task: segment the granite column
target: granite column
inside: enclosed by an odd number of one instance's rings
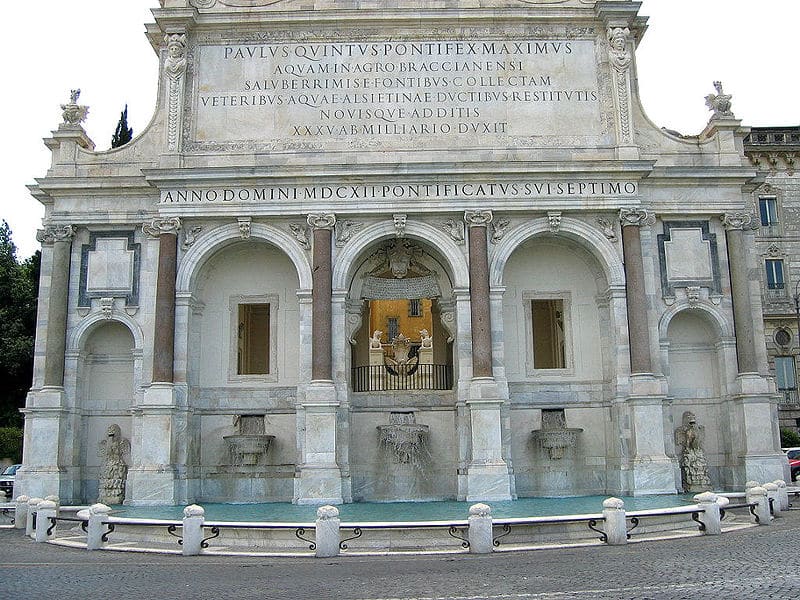
[[[622,457],[621,492],[650,493],[674,493],[677,488],[673,461],[666,455],[665,420],[666,383],[663,377],[654,376],[650,328],[648,316],[648,301],[642,247],[641,229],[652,220],[646,211],[641,209],[622,209],[619,214],[621,226],[626,284],[626,299],[631,373],[629,394],[624,406],[616,412],[622,437],[629,437],[630,455]]]
[[[310,214],[307,218],[308,227],[313,231],[312,285],[312,359],[311,380],[306,387],[304,397],[298,403],[297,413],[301,461],[295,481],[294,502],[300,504],[329,504],[342,502],[342,476],[336,460],[337,416],[339,405],[332,375],[332,231],[336,222],[335,214]]]
[[[472,359],[473,373],[467,402],[470,418],[470,443],[471,452],[467,471],[465,499],[471,501],[511,500],[511,486],[508,466],[502,456],[501,408],[506,400],[493,376],[492,361],[491,309],[487,236],[487,229],[492,220],[492,211],[479,211],[466,211],[464,216],[469,232],[470,309],[472,340]]]

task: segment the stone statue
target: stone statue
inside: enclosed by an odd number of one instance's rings
[[[433,340],[426,328],[421,330],[420,329],[421,345],[422,348],[432,348],[433,344]]]
[[[128,467],[122,456],[130,452],[130,441],[122,437],[119,425],[113,424],[108,427],[105,440],[99,442],[99,454],[104,460],[100,480],[98,501],[104,504],[122,504],[124,500],[127,471]]]
[[[87,119],[89,108],[86,106],[82,106],[77,104],[81,91],[80,89],[74,89],[70,91],[70,99],[69,103],[61,105],[62,111],[63,125],[72,126],[78,126]]]
[[[376,330],[370,339],[370,348],[377,349],[381,349],[382,347],[381,339],[383,332],[379,330]]]
[[[714,112],[710,120],[725,119],[734,119],[735,117],[731,109],[732,103],[732,96],[723,92],[722,83],[716,80],[713,84],[718,94],[708,94],[705,99],[707,107]]]
[[[688,493],[694,493],[712,490],[709,476],[707,463],[702,446],[704,439],[704,426],[698,424],[696,417],[692,412],[686,410],[683,414],[683,425],[676,430],[676,444],[681,447],[680,465],[684,491]]]

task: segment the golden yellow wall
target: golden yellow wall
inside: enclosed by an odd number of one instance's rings
[[[428,299],[421,299],[421,317],[409,317],[409,300],[403,300],[374,300],[370,302],[370,328],[368,333],[369,337],[377,328],[383,332],[382,340],[387,344],[388,318],[395,316],[398,320],[398,331],[415,342],[420,340],[419,330],[427,329],[430,335],[434,335],[431,314],[432,301]]]

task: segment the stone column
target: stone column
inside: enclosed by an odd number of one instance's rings
[[[501,408],[506,399],[493,376],[492,362],[491,309],[489,282],[487,236],[487,226],[492,220],[492,212],[488,211],[466,211],[464,217],[469,229],[470,304],[472,371],[467,406],[469,413],[470,435],[470,459],[467,466],[466,489],[464,494],[466,501],[490,501],[511,499],[511,484],[508,466],[502,455],[502,439]]]
[[[332,376],[332,339],[331,335],[332,313],[332,232],[336,219],[334,214],[310,214],[307,219],[308,225],[313,230],[312,329],[311,351],[312,355],[311,381],[305,386],[305,395],[298,400],[298,433],[303,437],[298,439],[301,461],[295,481],[294,502],[300,504],[337,504],[343,501],[341,471],[337,463],[336,449],[338,400]]]
[[[626,284],[626,301],[627,305],[631,369],[632,373],[653,373],[651,353],[650,332],[647,314],[647,301],[640,232],[640,228],[648,219],[647,211],[641,210],[628,210],[622,209],[620,215]]]
[[[174,381],[175,282],[177,267],[177,236],[181,226],[180,218],[157,218],[143,225],[142,230],[149,237],[158,239],[159,244],[154,312],[152,316],[153,330],[152,382],[145,389],[141,404],[133,408],[133,432],[131,442],[131,460],[126,489],[126,504],[178,504],[186,501],[185,477],[184,468],[176,464],[176,456],[185,454],[178,451],[179,444],[185,446],[187,442],[185,431],[186,407],[180,407],[175,395]]]
[[[469,261],[472,340],[472,355],[473,377],[493,377],[492,364],[491,316],[489,285],[489,276],[487,238],[487,228],[492,219],[492,211],[466,211],[465,216],[469,231]]]
[[[37,240],[42,243],[42,270],[41,274],[33,388],[29,394],[23,412],[25,416],[23,467],[16,475],[15,488],[17,494],[43,497],[52,493],[68,499],[77,499],[73,493],[75,472],[71,438],[74,427],[72,422],[73,416],[67,407],[64,386],[65,355],[69,297],[71,251],[75,228],[70,225],[48,226],[37,232]]]
[[[753,216],[748,213],[732,213],[721,216],[726,232],[738,369],[735,387],[731,392],[730,406],[727,412],[732,424],[732,434],[725,442],[730,445],[730,455],[742,458],[735,470],[733,485],[739,485],[746,480],[772,481],[783,476],[783,456],[780,449],[777,414],[777,407],[773,400],[774,385],[764,376],[767,372],[766,355],[762,334],[755,329],[762,319],[760,307],[760,284],[757,267],[749,252],[754,246],[751,228]]]
[[[655,493],[674,493],[676,489],[675,469],[672,460],[666,455],[665,418],[666,383],[663,377],[654,376],[649,322],[647,311],[647,297],[641,235],[641,227],[652,221],[652,217],[643,209],[623,210],[619,214],[621,226],[626,280],[626,300],[631,370],[630,391],[621,414],[623,421],[626,425],[622,427],[623,435],[631,440],[628,446],[630,454],[621,458],[623,471],[627,476],[622,478],[620,492]]]
[[[759,373],[755,347],[754,321],[751,306],[744,228],[749,226],[752,218],[749,214],[745,213],[724,215],[722,219],[725,226],[733,305],[733,310],[739,373]]]
[[[332,303],[332,230],[336,222],[334,214],[326,215],[309,215],[308,222],[313,231],[313,272],[312,309],[313,313],[312,322],[312,381],[332,381],[332,348],[331,343]]]
[[[75,232],[74,227],[67,225],[59,227],[48,227],[37,234],[37,239],[44,245],[52,245],[52,256],[47,315],[47,324],[44,373],[44,387],[63,387],[69,286],[70,265],[72,241]]]

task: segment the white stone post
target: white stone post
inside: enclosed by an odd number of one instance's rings
[[[47,530],[51,527],[50,517],[56,517],[58,505],[54,501],[48,500],[44,500],[37,505],[37,517],[34,538],[35,542],[46,542],[48,538]]]
[[[759,486],[758,486],[747,489],[747,502],[750,504],[756,503],[755,514],[756,522],[760,525],[769,525],[771,521],[771,517],[769,509],[767,490]]]
[[[334,506],[327,505],[318,507],[315,531],[315,537],[316,549],[315,556],[319,558],[328,558],[338,556],[340,549],[340,525],[339,510]]]
[[[774,484],[778,486],[778,497],[781,508],[779,509],[782,511],[789,511],[789,500],[786,481],[782,480],[775,480]]]
[[[111,508],[103,504],[98,503],[93,505],[89,509],[89,518],[87,532],[87,550],[101,550],[105,542],[101,539],[105,532],[105,528]]]
[[[493,552],[493,531],[491,511],[491,507],[486,504],[480,503],[471,506],[469,510],[469,516],[468,520],[469,524],[468,536],[470,553],[481,554],[487,554]]]
[[[202,551],[203,534],[204,514],[204,510],[200,505],[193,504],[184,508],[182,554],[188,556],[200,555]]]
[[[14,529],[26,529],[28,518],[28,501],[31,499],[26,495],[21,495],[16,498],[16,503]]]
[[[615,497],[610,497],[603,502],[603,515],[605,523],[604,530],[607,538],[606,541],[609,545],[623,545],[628,543],[627,532],[626,513],[624,509],[624,501]]]
[[[42,498],[34,497],[28,500],[27,513],[28,517],[27,518],[25,532],[26,536],[33,538],[34,537],[36,520],[36,510],[38,506],[43,500]]]
[[[707,535],[717,535],[721,534],[721,522],[720,505],[716,494],[709,492],[704,492],[693,497],[694,501],[698,504],[700,521],[704,526],[703,534]]]
[[[771,515],[775,517],[781,517],[780,503],[778,495],[778,487],[775,483],[769,482],[762,486],[767,492],[768,501]]]

